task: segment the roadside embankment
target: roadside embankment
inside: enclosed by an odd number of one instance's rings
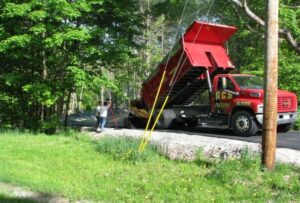
[[[249,152],[254,153],[261,153],[261,144],[229,139],[221,138],[207,137],[200,134],[198,135],[193,135],[187,134],[181,131],[177,133],[173,132],[159,131],[154,131],[149,142],[156,145],[161,152],[171,159],[193,160],[196,156],[197,151],[201,150],[204,156],[208,158],[222,158],[239,157],[241,153],[244,149],[248,149]],[[106,129],[106,131],[99,134],[91,132],[92,136],[96,138],[104,136],[123,136],[137,138],[141,139],[144,133],[144,130],[128,129]],[[277,148],[276,155],[276,161],[280,162],[289,163],[300,165],[300,151],[291,149],[281,148]]]

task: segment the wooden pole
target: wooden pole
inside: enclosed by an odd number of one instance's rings
[[[265,50],[265,78],[264,83],[265,87],[264,104],[264,111],[262,145],[262,163],[267,169],[272,170],[275,165],[276,144],[277,136],[277,95],[278,73],[278,14],[279,0],[267,0],[266,3],[267,16],[266,21],[266,32],[265,37],[266,41]]]

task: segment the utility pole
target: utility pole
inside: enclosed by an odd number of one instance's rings
[[[265,50],[265,78],[264,83],[265,87],[264,92],[265,92],[264,99],[264,114],[263,125],[262,148],[262,163],[267,169],[272,170],[275,165],[276,144],[277,138],[277,95],[278,73],[278,20],[279,0],[266,0],[266,12],[267,10],[266,24],[265,43],[266,41]]]

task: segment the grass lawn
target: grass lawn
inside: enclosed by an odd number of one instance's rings
[[[279,164],[274,172],[266,172],[261,168],[259,158],[253,157],[246,153],[242,160],[208,161],[200,158],[194,162],[190,163],[179,161],[172,161],[158,154],[153,147],[149,147],[142,155],[135,151],[139,142],[129,140],[103,139],[96,142],[89,139],[85,135],[67,136],[58,135],[51,136],[9,132],[2,132],[0,136],[0,181],[26,187],[34,191],[67,198],[73,200],[91,200],[109,202],[117,202],[121,201],[132,202],[158,202],[162,201],[173,202],[225,202],[234,201],[257,202],[300,202],[300,168]]]

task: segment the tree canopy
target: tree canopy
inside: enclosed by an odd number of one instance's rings
[[[59,0],[29,0],[27,1],[1,1],[0,6],[0,62],[1,68],[0,73],[1,115],[1,122],[8,125],[31,128],[40,127],[37,123],[46,119],[60,108],[62,109],[65,102],[65,97],[83,85],[93,89],[98,89],[101,84],[113,87],[114,91],[120,91],[102,72],[101,67],[106,66],[112,71],[118,68],[118,64],[123,58],[134,55],[133,50],[138,47],[137,38],[140,32],[142,17],[138,11],[137,1],[128,1],[102,0],[98,1],[82,0],[75,1]]]

